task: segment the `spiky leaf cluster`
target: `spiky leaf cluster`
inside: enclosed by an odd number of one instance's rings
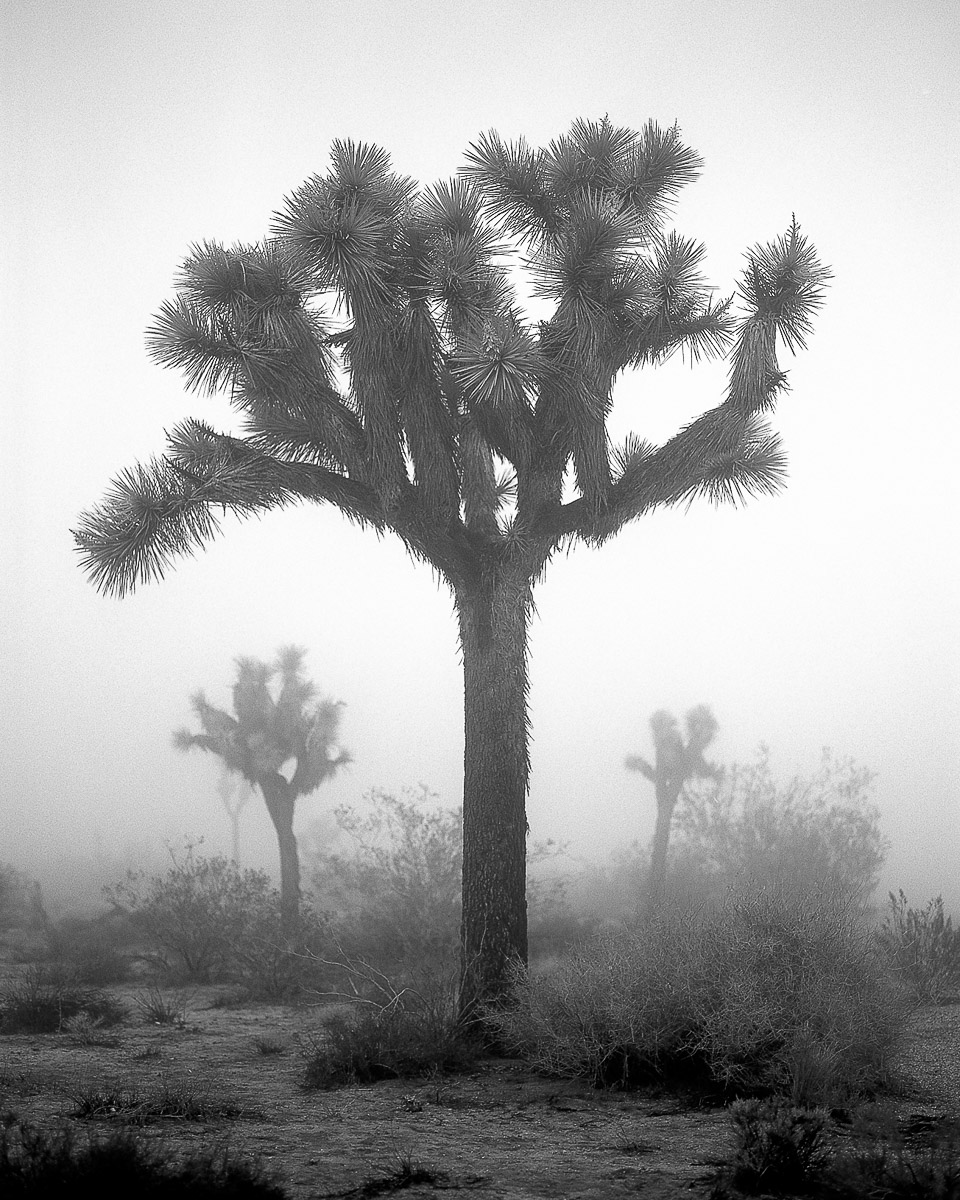
[[[574,537],[598,543],[647,510],[701,496],[723,503],[778,489],[785,473],[780,445],[763,420],[786,381],[777,361],[777,339],[792,350],[804,346],[829,273],[795,223],[780,240],[750,250],[735,295],[716,301],[702,274],[704,246],[667,228],[673,201],[702,165],[675,128],[620,129],[606,119],[579,122],[544,149],[485,133],[469,149],[459,177],[423,190],[396,173],[382,148],[336,141],[329,170],[308,180],[287,199],[262,244],[229,247],[210,241],[194,247],[180,269],[177,296],[162,306],[147,337],[155,361],[182,371],[191,390],[228,393],[243,426],[233,437],[191,420],[173,429],[165,455],[119,475],[102,504],[84,515],[75,536],[84,566],[100,589],[122,595],[215,535],[222,511],[250,515],[299,501],[335,504],[353,520],[398,534],[415,557],[431,562],[456,592],[507,559],[533,579],[559,544]],[[721,402],[660,447],[633,437],[612,449],[606,432],[615,382],[623,371],[660,362],[675,351],[696,359],[730,353],[729,386]],[[513,288],[513,269],[527,271],[534,294],[550,303],[550,317],[533,323],[520,309]],[[563,493],[572,467],[578,495]]]
[[[649,720],[654,742],[655,760],[653,766],[641,755],[629,755],[624,764],[628,770],[637,771],[669,793],[677,793],[686,781],[694,779],[721,779],[723,769],[705,759],[704,752],[716,737],[720,726],[708,705],[698,705],[687,712],[685,717],[686,739],[681,731],[675,717],[666,710],[657,710]]]
[[[337,740],[343,706],[325,699],[312,704],[316,689],[301,673],[305,651],[295,646],[281,649],[272,664],[252,658],[238,658],[232,714],[210,704],[202,691],[195,694],[191,701],[202,732],[194,733],[184,728],[174,732],[174,746],[184,751],[197,747],[218,755],[228,770],[257,785],[264,776],[277,775],[291,760],[295,765],[289,781],[293,797],[311,793],[350,759]]]

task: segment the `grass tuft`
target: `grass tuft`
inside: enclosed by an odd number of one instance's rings
[[[432,979],[420,989],[394,984],[388,976],[363,960],[342,959],[325,965],[335,966],[350,978],[353,994],[327,993],[328,998],[354,1001],[353,1009],[346,1014],[339,1012],[329,1017],[323,1033],[314,1043],[303,1081],[307,1089],[331,1088],[357,1083],[366,1084],[388,1079],[413,1078],[468,1069],[477,1059],[477,1047],[468,1040],[457,1016],[456,987],[447,976]]]
[[[900,981],[918,1003],[939,1004],[956,997],[960,991],[960,930],[954,928],[951,917],[945,915],[942,896],[935,897],[921,909],[909,907],[906,895],[901,889],[897,895],[889,893],[888,913],[879,934],[880,943]]]
[[[158,1087],[150,1091],[114,1084],[87,1086],[82,1084],[70,1094],[75,1106],[71,1116],[77,1119],[112,1120],[135,1125],[143,1125],[153,1121],[167,1119],[190,1121],[207,1121],[221,1119],[237,1119],[246,1115],[243,1109],[230,1102],[211,1100],[207,1093],[188,1082],[163,1080]]]
[[[253,1044],[258,1054],[262,1056],[279,1056],[285,1054],[288,1048],[286,1043],[282,1039],[272,1036],[257,1036],[253,1038]]]
[[[121,1038],[104,1030],[102,1017],[93,1017],[85,1010],[73,1016],[63,1019],[62,1032],[67,1035],[72,1044],[81,1046],[115,1048],[121,1045]]]
[[[0,994],[0,1035],[58,1033],[66,1021],[84,1014],[90,1022],[102,1027],[118,1025],[126,1019],[126,1013],[122,1005],[100,989],[80,982],[70,973],[54,968],[36,966],[29,968]]]
[[[450,1176],[445,1172],[404,1154],[399,1154],[396,1168],[383,1175],[372,1177],[348,1194],[365,1200],[423,1184],[444,1187],[449,1183]]]
[[[180,991],[166,998],[158,987],[154,986],[145,991],[134,996],[134,1002],[148,1024],[185,1028],[189,997],[186,992]]]
[[[389,1079],[417,1078],[442,1072],[467,1070],[477,1055],[454,1028],[438,1029],[415,1012],[403,1009],[382,1010],[364,1009],[349,1015],[337,1014],[329,1020],[321,1038],[315,1042],[304,1076],[304,1086],[308,1089],[328,1089],[353,1084],[369,1084]]]

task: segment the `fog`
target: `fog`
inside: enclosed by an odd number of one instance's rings
[[[778,773],[813,772],[824,745],[878,772],[874,794],[891,847],[882,885],[958,905],[960,699],[956,358],[960,104],[960,8],[949,2],[842,4],[785,2],[549,3],[310,2],[121,4],[16,0],[2,12],[2,339],[0,859],[31,870],[51,896],[102,870],[162,862],[164,843],[202,836],[209,850],[229,851],[230,827],[216,794],[217,762],[173,750],[170,733],[190,720],[189,695],[199,688],[226,706],[238,654],[270,658],[281,644],[308,647],[307,671],[323,693],[346,703],[342,737],[355,762],[299,806],[298,830],[370,791],[426,784],[447,805],[459,804],[463,750],[460,666],[451,598],[397,543],[351,527],[332,509],[296,508],[226,527],[212,547],[123,601],[101,597],[80,573],[69,530],[120,470],[163,449],[164,430],[190,414],[230,428],[226,402],[186,394],[179,376],[147,361],[143,333],[194,241],[260,239],[285,195],[326,165],[333,138],[369,139],[389,149],[395,168],[427,184],[456,172],[467,144],[486,128],[543,145],[581,115],[633,126],[675,121],[706,162],[700,179],[679,197],[675,227],[706,242],[708,274],[723,295],[732,289],[746,248],[781,235],[794,213],[836,275],[806,353],[781,356],[791,383],[773,418],[789,456],[790,483],[780,496],[721,511],[702,503],[638,520],[603,549],[556,557],[539,588],[531,642],[531,838],[563,838],[578,859],[651,837],[655,812],[649,784],[622,766],[627,753],[650,753],[649,715],[709,703],[721,726],[712,758],[746,761],[766,742]],[[722,397],[725,366],[674,363],[621,381],[611,431],[661,440]],[[241,821],[244,860],[273,868],[276,850],[263,805],[251,802]]]

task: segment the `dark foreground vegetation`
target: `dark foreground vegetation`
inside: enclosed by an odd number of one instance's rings
[[[106,1137],[90,1137],[78,1142],[68,1128],[52,1135],[20,1125],[0,1133],[0,1189],[8,1199],[92,1195],[99,1200],[119,1200],[134,1196],[155,1200],[173,1200],[177,1198],[219,1197],[223,1200],[281,1200],[286,1194],[282,1187],[263,1172],[258,1164],[236,1159],[225,1152],[203,1154],[183,1159],[149,1147],[128,1131],[115,1132]]]
[[[741,1196],[805,1196],[828,1200],[953,1200],[960,1195],[960,1126],[954,1119],[935,1123],[918,1137],[915,1132],[871,1115],[861,1117],[846,1144],[831,1135],[830,1115],[826,1110],[798,1108],[776,1099],[736,1102],[731,1108],[735,1144],[730,1162],[721,1169],[710,1194],[712,1200],[733,1200]]]
[[[321,1032],[299,1046],[298,1085],[309,1093],[475,1070],[491,1052],[512,1056],[538,1075],[624,1093],[655,1089],[684,1106],[729,1106],[731,1152],[710,1185],[714,1197],[803,1194],[830,1197],[960,1197],[960,1132],[948,1119],[911,1131],[884,1115],[891,1056],[915,1007],[954,999],[960,982],[960,939],[938,898],[916,909],[901,892],[879,913],[870,900],[884,849],[861,775],[828,759],[818,776],[785,789],[773,787],[763,758],[751,768],[727,776],[725,796],[708,809],[691,795],[672,848],[668,886],[656,910],[630,903],[643,889],[644,856],[633,850],[592,876],[567,870],[561,847],[541,846],[531,852],[531,966],[515,969],[509,998],[466,1027],[458,1014],[459,814],[436,807],[426,792],[398,798],[375,792],[363,813],[341,810],[338,854],[305,840],[311,884],[296,942],[283,938],[280,897],[267,876],[187,845],[161,874],[133,873],[105,890],[106,910],[97,916],[50,919],[33,882],[10,867],[0,872],[0,931],[9,968],[0,999],[0,1035],[65,1035],[68,1045],[111,1047],[130,1023],[183,1029],[189,1023],[190,987],[217,987],[222,1002],[311,1004],[326,1013]],[[284,1190],[254,1164],[228,1157],[186,1158],[137,1133],[162,1121],[241,1120],[243,1107],[186,1087],[121,1088],[90,1081],[76,1089],[68,1123],[54,1133],[30,1127],[9,1110],[0,1159],[0,1190],[5,1195],[57,1195],[88,1184],[108,1196],[134,1187],[145,1195],[281,1196]],[[371,1181],[367,1195],[442,1179],[442,1168],[409,1161]],[[123,1135],[78,1137],[71,1130],[82,1120],[123,1120]],[[263,1035],[255,1043],[261,1056],[286,1054],[284,1044]]]

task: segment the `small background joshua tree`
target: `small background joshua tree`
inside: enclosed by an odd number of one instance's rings
[[[195,694],[191,701],[203,731],[197,735],[184,728],[174,732],[174,746],[185,751],[195,747],[215,753],[228,770],[260,789],[279,840],[282,930],[287,940],[296,938],[300,922],[300,877],[299,854],[293,826],[296,799],[312,792],[351,758],[337,742],[343,704],[324,699],[311,706],[316,687],[301,674],[305,650],[294,646],[281,649],[272,665],[253,658],[238,658],[233,700],[235,716],[208,703],[202,691]],[[275,678],[278,682],[276,699],[269,688]]]
[[[672,816],[686,783],[696,778],[720,779],[723,769],[705,760],[703,752],[714,739],[719,727],[708,705],[698,705],[687,713],[685,719],[686,741],[680,731],[676,719],[667,710],[657,710],[649,720],[654,742],[654,765],[638,754],[626,757],[625,768],[642,774],[655,785],[657,816],[651,855],[648,896],[651,905],[662,900],[666,879],[666,865]]]
[[[248,780],[230,770],[225,763],[221,761],[221,769],[216,789],[231,826],[231,858],[238,865],[240,860],[239,847],[239,829],[241,813],[255,793],[254,789]]]

